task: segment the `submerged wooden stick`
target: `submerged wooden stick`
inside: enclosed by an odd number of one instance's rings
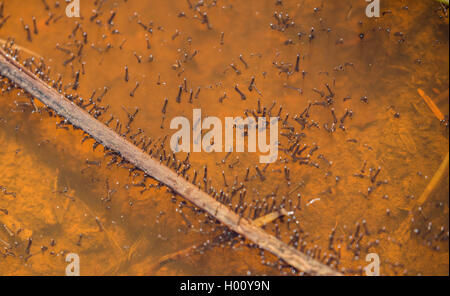
[[[39,58],[43,58],[40,55],[24,47],[20,46],[16,44],[13,46],[21,51],[26,52],[26,53],[34,56]],[[0,38],[0,45],[4,46],[7,45],[8,41],[4,39]]]
[[[417,201],[417,206],[421,206],[427,201],[429,197],[439,184],[449,166],[449,154],[447,154],[443,161],[425,190]]]
[[[202,244],[195,245],[179,251],[165,255],[158,260],[149,270],[154,274],[162,267],[166,264],[189,256],[196,251],[202,248],[206,244],[202,243]],[[252,221],[255,226],[260,227],[270,223],[283,216],[289,216],[289,214],[286,210],[282,209],[280,211],[274,212],[267,215],[256,219]],[[223,240],[221,236],[219,236],[212,239],[212,243]]]
[[[444,116],[442,113],[432,100],[422,89],[418,88],[417,90],[419,94],[423,99],[430,109],[439,120],[442,121],[446,118]]]
[[[110,149],[119,153],[125,159],[158,181],[164,184],[195,205],[207,212],[232,230],[242,235],[263,249],[274,254],[296,269],[312,275],[342,275],[328,266],[313,259],[274,237],[255,225],[250,221],[241,217],[183,178],[126,140],[104,124],[97,120],[84,110],[66,98],[37,77],[32,72],[25,68],[6,53],[0,48],[0,75],[6,77],[63,117],[76,127],[80,128],[94,138],[97,142]]]
[[[412,211],[414,207],[421,207],[428,200],[431,195],[435,190],[440,183],[445,174],[448,169],[449,165],[449,154],[447,154],[440,166],[427,186],[422,194],[417,201],[404,210],[410,211],[407,217],[402,223],[396,232],[396,233],[399,238],[399,242],[404,242],[409,238],[408,234],[410,231],[410,222],[414,215]]]

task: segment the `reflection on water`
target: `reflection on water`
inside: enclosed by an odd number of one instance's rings
[[[365,15],[365,1],[203,1],[151,1],[81,3],[82,19],[69,19],[64,15],[65,4],[47,0],[48,8],[40,1],[5,1],[1,20],[10,16],[0,29],[0,39],[14,38],[24,59],[33,54],[42,56],[46,70],[56,82],[60,73],[63,91],[71,92],[80,70],[78,95],[110,109],[100,119],[115,128],[117,119],[124,123],[121,132],[125,131],[127,116],[139,109],[128,136],[141,144],[151,138],[158,143],[174,132],[169,129],[170,120],[177,116],[192,117],[192,109],[200,107],[204,116],[228,117],[269,111],[280,116],[284,124],[280,131],[281,144],[280,161],[267,167],[259,165],[258,155],[249,153],[191,154],[189,160],[192,166],[188,174],[191,180],[196,170],[202,182],[204,165],[208,167],[208,186],[229,194],[243,182],[247,192],[241,205],[247,205],[245,216],[253,219],[269,212],[274,203],[295,211],[295,218],[286,218],[267,225],[265,230],[298,247],[304,252],[349,274],[359,274],[368,253],[378,253],[381,259],[381,273],[389,275],[448,274],[448,171],[433,193],[419,209],[417,201],[448,153],[448,130],[440,124],[416,90],[423,89],[444,114],[448,114],[448,18],[437,3],[422,1],[392,1],[382,4],[382,18],[369,20]],[[16,92],[4,92],[0,101],[0,245],[4,248],[0,257],[0,274],[21,275],[63,275],[66,266],[65,255],[72,252],[80,254],[82,275],[235,275],[290,274],[291,270],[277,263],[277,258],[261,252],[239,238],[217,239],[226,229],[161,186],[127,165],[114,163],[114,156],[106,154],[81,132],[57,123],[62,121],[44,111],[36,113],[27,96]],[[162,266],[155,266],[163,256],[204,244],[200,248]],[[305,148],[302,157],[311,156],[306,165],[292,159],[292,150]],[[237,192],[230,204],[234,209],[240,200]],[[247,96],[244,102],[235,90],[236,85]],[[161,113],[166,97],[168,101],[165,114]],[[183,161],[187,155],[177,155],[175,159]],[[31,29],[31,40],[23,25]],[[255,168],[256,164],[263,173],[263,179]],[[248,88],[254,76],[253,92]],[[178,104],[179,86],[183,89]],[[170,154],[167,140],[165,153]],[[38,33],[34,33],[33,17]]]

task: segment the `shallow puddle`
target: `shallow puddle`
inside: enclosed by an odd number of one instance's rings
[[[448,169],[437,187],[421,206],[419,198],[444,160],[449,148],[448,129],[438,120],[417,91],[422,88],[444,114],[448,116],[449,46],[447,13],[437,1],[382,1],[381,18],[368,18],[365,14],[366,2],[362,0],[330,1],[291,0],[205,1],[81,1],[81,18],[67,18],[64,1],[4,0],[0,16],[0,35],[2,46],[13,38],[23,60],[35,56],[33,67],[39,67],[41,57],[52,80],[57,81],[61,74],[62,90],[110,108],[99,119],[124,134],[128,116],[138,110],[129,134],[140,145],[151,138],[159,144],[166,137],[164,148],[155,157],[169,163],[171,130],[169,121],[178,116],[186,116],[192,123],[193,109],[201,109],[203,116],[227,117],[260,115],[266,112],[280,116],[280,149],[277,162],[267,166],[259,163],[259,153],[191,153],[189,176],[192,181],[195,169],[201,182],[205,165],[208,169],[208,188],[229,193],[244,183],[247,193],[241,202],[248,206],[243,216],[254,219],[268,213],[274,202],[293,212],[295,217],[285,217],[265,226],[266,231],[297,247],[303,252],[350,275],[363,274],[367,253],[379,254],[382,275],[449,275],[448,241]],[[129,165],[116,163],[100,146],[93,149],[94,141],[43,109],[36,113],[27,95],[17,91],[7,91],[7,82],[3,79],[0,100],[0,275],[65,275],[67,253],[80,255],[82,275],[289,275],[298,272],[240,238],[221,238],[226,228]],[[160,265],[161,257],[198,245],[197,250]],[[297,137],[300,150],[307,144],[302,156],[310,155],[306,164],[292,159]],[[230,204],[233,209],[238,205],[239,192]],[[180,152],[175,159],[183,161],[188,155]],[[30,39],[24,25],[30,29]]]

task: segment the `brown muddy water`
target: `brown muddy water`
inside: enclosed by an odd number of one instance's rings
[[[45,64],[42,69],[58,87],[60,74],[62,90],[109,108],[99,119],[115,128],[117,118],[123,123],[122,134],[129,115],[139,110],[127,136],[130,141],[158,140],[156,148],[167,135],[164,146],[153,157],[169,162],[170,120],[178,115],[192,118],[192,109],[199,108],[204,116],[261,116],[264,107],[281,117],[279,160],[269,165],[259,164],[257,153],[191,153],[189,161],[192,167],[187,173],[192,181],[195,169],[202,180],[204,165],[208,168],[208,187],[230,194],[243,183],[247,192],[242,202],[246,207],[243,216],[253,219],[270,212],[274,203],[294,212],[294,216],[283,218],[265,226],[265,230],[313,257],[349,275],[363,274],[367,254],[376,253],[381,259],[381,275],[449,275],[449,185],[448,168],[426,200],[419,200],[449,151],[448,128],[437,119],[416,89],[421,88],[444,114],[448,116],[449,48],[448,13],[438,1],[381,1],[381,18],[368,18],[365,14],[366,1],[360,0],[330,1],[294,0],[200,1],[168,0],[164,1],[110,0],[81,1],[81,18],[68,18],[65,13],[66,1],[2,0],[0,6],[0,35],[2,46],[13,39],[22,61],[34,56],[33,69]],[[115,162],[80,131],[64,124],[36,101],[37,113],[27,95],[20,91],[8,89],[9,82],[1,81],[0,110],[0,275],[65,275],[67,253],[79,254],[82,275],[287,275],[300,274],[240,237],[216,239],[227,232],[226,228],[128,165]],[[196,245],[204,247],[159,267],[154,267],[162,257]],[[297,138],[304,157],[311,155],[304,161],[293,161],[291,154]],[[239,201],[238,193],[229,206],[235,209]],[[235,90],[235,85],[247,96],[245,101]],[[72,89],[79,71],[79,88]],[[184,160],[187,154],[179,153],[176,160]],[[298,53],[300,55],[298,73],[295,68]],[[308,116],[301,115],[311,103]],[[255,89],[248,89],[253,76]],[[166,114],[161,111],[167,97]],[[333,109],[338,122],[334,129]],[[182,85],[180,104],[176,99]],[[264,177],[257,174],[256,164]],[[348,109],[353,115],[344,117]]]

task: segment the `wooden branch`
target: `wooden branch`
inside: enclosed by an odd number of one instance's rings
[[[440,121],[443,121],[445,118],[441,111],[440,110],[435,104],[433,101],[422,89],[418,88],[417,90],[419,94],[423,99],[430,109],[434,114]]]
[[[421,206],[427,201],[430,196],[438,186],[444,176],[446,171],[448,170],[449,164],[449,153],[447,153],[446,157],[445,157],[440,166],[433,177],[430,182],[427,186],[422,194],[417,201],[416,205]]]
[[[94,118],[90,114],[67,99],[36,76],[0,49],[0,75],[6,77],[63,117],[76,127],[80,128],[94,138],[97,142],[110,149],[119,153],[125,159],[158,181],[164,184],[195,205],[207,212],[229,228],[245,237],[263,249],[274,254],[296,269],[312,275],[342,275],[328,266],[313,259],[274,237],[255,225],[250,221],[241,217],[183,178],[126,140],[104,124]]]

